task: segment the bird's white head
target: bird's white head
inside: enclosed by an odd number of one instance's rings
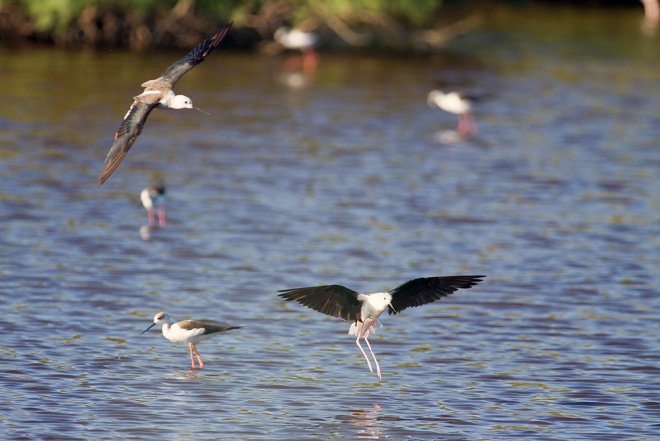
[[[286,37],[289,32],[289,28],[285,26],[280,26],[274,33],[274,37],[276,41],[280,42]]]
[[[158,312],[154,317],[154,324],[162,323],[164,322],[168,322],[169,320],[169,316],[167,313],[163,312]]]
[[[193,104],[192,99],[184,95],[175,95],[169,100],[168,107],[171,109],[193,109]]]
[[[438,107],[437,100],[441,99],[445,94],[442,91],[438,90],[433,90],[428,94],[427,99],[427,105],[430,107]]]
[[[154,320],[152,324],[144,331],[140,334],[143,334],[149,330],[155,325],[160,323],[169,324],[170,320],[170,318],[168,314],[164,312],[159,312],[154,316]]]
[[[387,307],[387,306],[391,306],[392,296],[389,292],[382,292],[380,293],[376,293],[369,295],[369,299],[368,304],[373,310],[379,314],[383,312]]]

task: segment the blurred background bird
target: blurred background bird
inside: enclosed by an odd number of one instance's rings
[[[155,227],[155,216],[154,209],[156,208],[158,212],[158,226],[162,228],[166,226],[165,208],[166,188],[163,180],[160,180],[157,185],[143,189],[140,195],[141,202],[147,211],[148,217],[149,227]]]

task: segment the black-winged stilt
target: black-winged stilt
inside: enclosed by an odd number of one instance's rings
[[[99,186],[104,183],[120,164],[141,132],[149,114],[156,107],[167,109],[190,109],[194,108],[192,101],[188,96],[174,94],[173,88],[177,81],[187,72],[200,63],[218,46],[230,29],[232,24],[230,23],[214,35],[199,44],[183,58],[170,66],[156,79],[144,82],[141,86],[145,88],[144,92],[134,97],[134,101],[125,116],[114,136],[115,140],[105,160],[105,167],[98,179]]]
[[[275,41],[282,45],[284,48],[292,50],[300,50],[302,55],[302,60],[303,70],[310,73],[315,71],[318,64],[319,58],[318,54],[313,50],[318,42],[318,36],[313,33],[304,31],[297,29],[292,29],[282,26],[275,31],[274,36]]]
[[[357,336],[356,343],[367,361],[370,371],[373,372],[371,363],[360,343],[362,337],[369,348],[376,366],[378,376],[382,379],[380,367],[368,340],[369,335],[378,317],[387,309],[390,315],[396,314],[407,308],[419,306],[433,302],[449,295],[460,289],[468,289],[482,281],[487,276],[479,275],[463,275],[461,276],[429,277],[410,280],[388,292],[380,292],[368,294],[362,294],[340,285],[330,285],[280,290],[279,296],[288,301],[294,300],[305,306],[325,314],[352,322],[349,329],[349,334]]]
[[[464,137],[476,134],[477,130],[477,126],[472,115],[472,98],[458,92],[453,92],[445,93],[439,90],[432,90],[427,97],[427,103],[429,107],[436,107],[458,116],[458,125],[457,130],[460,135]]]
[[[189,345],[192,369],[196,369],[194,355],[196,355],[200,369],[205,366],[196,347],[196,343],[203,341],[218,333],[241,328],[240,326],[236,327],[232,327],[222,326],[212,321],[204,320],[184,320],[172,324],[170,317],[164,312],[159,312],[154,316],[154,321],[142,334],[148,331],[157,324],[162,323],[162,334],[170,341],[176,343],[188,343]]]
[[[141,202],[147,211],[149,224],[149,227],[155,227],[155,221],[154,208],[157,208],[158,212],[158,224],[161,228],[166,226],[165,209],[166,189],[163,181],[162,180],[155,186],[143,189],[140,195]]]

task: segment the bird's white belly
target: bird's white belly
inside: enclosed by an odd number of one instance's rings
[[[181,343],[185,342],[190,343],[195,343],[209,338],[210,334],[205,334],[203,329],[186,330],[179,328],[174,325],[167,334],[164,334],[166,338],[175,343]]]
[[[360,337],[362,337],[376,319],[367,319],[362,322],[356,322],[351,324],[348,334],[351,335],[358,336],[358,332],[360,332]]]

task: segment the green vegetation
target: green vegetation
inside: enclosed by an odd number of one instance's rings
[[[432,48],[442,46],[447,40],[470,30],[479,23],[478,16],[489,9],[487,6],[503,1],[520,6],[544,0],[0,0],[0,45],[12,41],[30,41],[52,43],[62,46],[128,46],[137,51],[161,45],[189,47],[228,21],[234,21],[234,36],[243,33],[243,38],[233,39],[236,44],[248,47],[262,40],[269,40],[276,28],[284,24],[333,35],[351,45],[390,46]],[[641,8],[640,0],[608,0],[608,4],[626,5]],[[565,2],[587,5],[594,4],[594,0],[561,0]],[[545,0],[553,4],[558,0]]]
[[[393,29],[404,27],[421,27],[430,25],[445,1],[441,0],[199,0],[0,0],[0,16],[4,16],[6,20],[0,20],[0,38],[30,39],[36,41],[51,41],[60,45],[129,45],[137,48],[161,43],[154,40],[154,35],[164,31],[173,34],[191,32],[204,33],[221,23],[233,20],[237,27],[253,28],[265,38],[278,26],[284,23],[309,29],[329,28],[350,42],[356,31],[368,28]],[[475,0],[449,0],[449,3],[475,4]]]

